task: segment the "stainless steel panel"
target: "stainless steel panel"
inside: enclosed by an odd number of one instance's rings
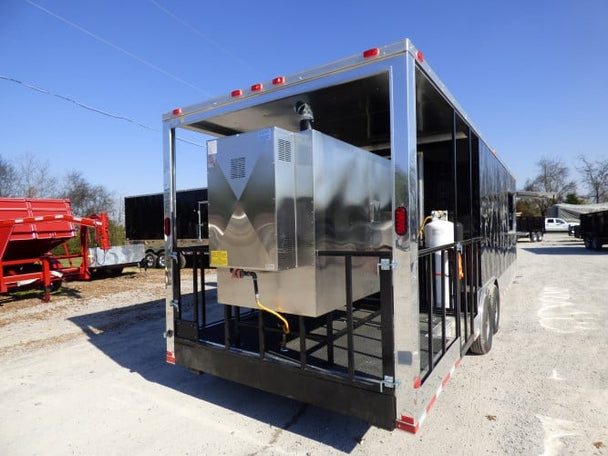
[[[313,130],[293,133],[276,127],[215,140],[208,144],[209,224],[211,257],[222,258],[213,265],[225,268],[239,268],[257,271],[261,297],[264,305],[274,310],[306,316],[317,316],[346,304],[344,258],[319,256],[317,251],[373,251],[390,248],[392,223],[390,161]],[[233,279],[225,269],[218,274],[219,301],[225,304],[254,307],[251,279]],[[379,285],[375,258],[353,258],[353,298],[358,299],[378,291]]]
[[[93,268],[107,267],[119,265],[127,265],[139,263],[145,257],[145,251],[144,244],[132,244],[130,245],[112,246],[109,250],[104,250],[98,247],[88,249],[89,266]]]
[[[176,192],[176,177],[175,173],[176,151],[176,142],[175,129],[165,123],[163,130],[164,168],[164,220],[169,220],[172,228],[176,226],[176,200],[175,196]],[[174,334],[175,308],[171,303],[179,298],[179,286],[174,286],[177,282],[176,277],[176,270],[172,261],[167,261],[165,268],[165,321],[166,351],[173,356],[175,348],[175,339],[171,336]],[[175,232],[173,228],[168,236],[165,233],[165,250],[166,258],[169,258],[168,253],[172,252],[177,242]]]
[[[226,252],[227,262],[213,265],[256,270],[279,270],[295,267],[295,199],[293,154],[295,155],[293,134],[283,130],[271,128],[210,141],[208,145],[208,155],[209,241],[211,250]]]
[[[393,259],[397,265],[393,271],[394,327],[394,344],[395,380],[402,383],[402,387],[395,389],[397,418],[403,414],[413,416],[419,406],[417,392],[413,385],[414,381],[420,374],[419,319],[418,284],[418,248],[417,233],[420,223],[418,206],[419,202],[418,185],[416,122],[416,84],[414,73],[416,65],[413,56],[408,54],[394,63],[391,74],[391,118],[400,120],[394,122],[391,131],[392,154],[391,159],[394,165],[394,207],[404,206],[408,213],[408,233],[404,236],[394,235]]]

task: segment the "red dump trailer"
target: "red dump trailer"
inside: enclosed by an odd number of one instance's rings
[[[101,248],[109,249],[108,219],[106,214],[95,215],[88,218],[73,216],[69,199],[0,198],[0,294],[19,288],[27,288],[44,287],[44,301],[50,300],[50,291],[59,286],[64,278],[71,278],[84,280],[90,278],[87,259],[88,255],[88,228],[94,228],[97,240]],[[59,255],[50,253],[56,248],[62,246],[66,247],[66,242],[80,234],[81,250],[78,254],[69,254],[65,247],[65,254]]]

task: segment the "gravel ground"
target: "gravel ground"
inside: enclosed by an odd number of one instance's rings
[[[608,455],[608,279],[608,250],[588,253],[579,241],[562,234],[548,234],[542,243],[519,242],[517,279],[502,296],[502,323],[489,355],[465,357],[416,436],[400,431],[387,432],[354,419],[209,376],[199,376],[164,362],[164,272],[128,270],[121,277],[69,284],[47,304],[36,299],[12,300],[4,296],[0,303],[0,404],[2,415],[0,430],[0,455],[98,455],[119,454],[142,455],[398,455],[408,454],[446,455]]]

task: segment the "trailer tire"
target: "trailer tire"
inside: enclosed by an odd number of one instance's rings
[[[157,264],[156,262],[157,267],[161,268],[165,268],[166,263],[165,259],[165,255],[164,252],[162,252],[157,255]]]
[[[584,239],[584,243],[585,247],[587,250],[591,250],[592,246],[591,244],[591,240],[589,236],[585,236]]]
[[[142,262],[144,267],[148,268],[152,268],[156,267],[157,261],[157,256],[152,252],[146,252],[146,253]]]
[[[543,234],[542,232],[538,232],[537,235],[537,241],[540,242],[543,240]]]
[[[180,269],[182,269],[186,267],[186,258],[183,253],[179,253],[178,258],[178,265]]]
[[[490,300],[490,313],[491,317],[492,329],[493,334],[497,333],[500,327],[500,295],[498,289],[496,285],[492,285],[489,290],[488,293]]]
[[[591,243],[592,249],[597,251],[601,250],[602,246],[602,244],[600,240],[597,236],[594,236],[591,241]]]
[[[474,353],[480,355],[486,354],[491,350],[493,337],[493,333],[491,309],[489,294],[487,292],[484,301],[484,305],[481,311],[481,326],[479,335],[475,341],[471,344],[470,350]]]

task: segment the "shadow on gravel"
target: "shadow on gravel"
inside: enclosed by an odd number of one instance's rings
[[[370,427],[368,423],[353,417],[342,415],[209,375],[197,375],[180,366],[172,366],[165,362],[166,345],[163,336],[165,321],[165,300],[157,300],[118,309],[114,309],[70,318],[72,322],[82,329],[89,337],[90,342],[106,355],[122,366],[150,381],[252,418],[278,428],[272,436],[271,444],[277,440],[282,431],[288,431],[319,442],[349,454],[361,440]]]
[[[541,247],[520,247],[524,250],[531,253],[542,255],[560,255],[564,256],[573,255],[595,255],[602,254],[603,250],[598,251],[586,250],[583,244],[578,246],[563,246]]]

